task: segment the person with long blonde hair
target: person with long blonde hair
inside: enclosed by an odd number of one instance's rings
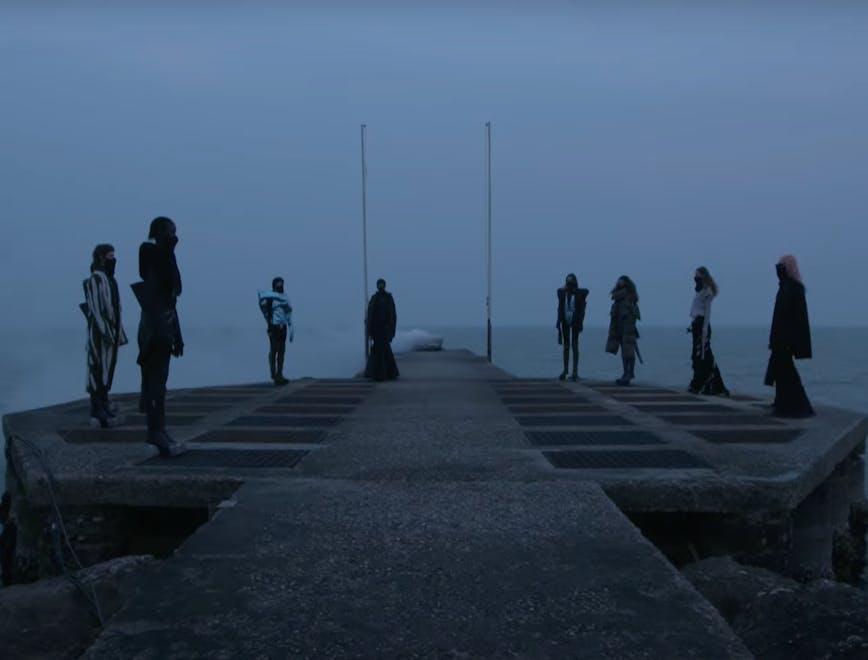
[[[786,255],[777,262],[776,269],[779,280],[779,287],[775,303],[769,342],[770,356],[764,384],[777,388],[772,412],[779,417],[808,417],[815,414],[807,396],[793,359],[808,359],[812,357],[811,335],[806,302],[805,289],[796,259],[791,255]]]
[[[715,281],[706,267],[701,266],[694,272],[695,293],[690,312],[691,324],[687,331],[692,334],[692,358],[693,376],[688,389],[692,394],[717,395],[728,396],[729,392],[725,386],[714,355],[711,348],[711,329],[710,320],[712,303],[719,290]]]

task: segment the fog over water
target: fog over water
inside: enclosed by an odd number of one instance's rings
[[[604,324],[608,289],[622,272],[638,282],[646,324],[680,326],[686,317],[695,265],[707,264],[723,287],[714,312],[718,323],[765,325],[776,285],[772,264],[785,251],[800,256],[814,321],[826,325],[868,324],[868,310],[853,290],[868,274],[864,253],[868,199],[868,85],[868,9],[856,3],[788,3],[785,11],[770,3],[503,3],[293,3],[81,3],[60,3],[2,3],[0,26],[0,193],[4,239],[0,245],[1,304],[7,326],[59,328],[80,324],[78,304],[92,246],[101,240],[115,243],[129,326],[135,311],[127,285],[136,279],[136,251],[151,218],[162,213],[177,219],[181,241],[178,252],[185,284],[181,320],[188,324],[234,326],[256,321],[255,291],[283,273],[301,325],[324,330],[358,328],[362,308],[359,125],[367,122],[371,279],[383,275],[401,301],[401,322],[414,326],[479,324],[483,314],[484,121],[494,123],[494,313],[496,324],[546,325],[552,315],[553,290],[571,270],[591,289],[589,317]]]

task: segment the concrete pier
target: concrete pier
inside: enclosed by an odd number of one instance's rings
[[[768,417],[759,402],[745,397],[712,400],[662,388],[516,379],[465,351],[412,354],[401,359],[402,380],[374,385],[361,381],[299,381],[287,387],[237,386],[173,392],[167,408],[173,433],[190,441],[191,452],[175,460],[156,459],[130,397],[128,426],[96,432],[81,425],[87,411],[82,402],[4,417],[13,505],[19,527],[16,568],[23,580],[53,572],[42,529],[51,514],[45,472],[31,449],[37,446],[54,476],[57,493],[80,555],[92,562],[145,550],[166,558],[144,576],[130,602],[111,622],[86,657],[669,657],[726,658],[750,656],[721,617],[679,574],[676,564],[722,553],[790,573],[830,573],[834,567],[834,536],[844,529],[861,480],[866,422],[861,416],[828,408],[811,420],[783,421]]]

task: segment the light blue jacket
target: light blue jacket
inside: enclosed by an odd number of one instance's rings
[[[258,291],[259,305],[267,323],[271,325],[292,327],[292,308],[288,297],[284,294],[273,291]]]

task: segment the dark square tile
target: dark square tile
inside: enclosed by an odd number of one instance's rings
[[[636,430],[596,431],[582,430],[584,431],[529,431],[524,434],[530,443],[537,446],[584,445],[590,446],[597,445],[651,445],[664,444],[661,439],[649,432]]]
[[[190,442],[203,443],[247,443],[276,444],[314,444],[322,442],[326,435],[326,431],[316,430],[276,430],[254,429],[216,429],[193,438]]]
[[[734,414],[736,415],[660,415],[659,417],[669,423],[677,425],[706,426],[779,426],[782,424],[778,421],[764,416],[743,414],[745,415]]]
[[[613,415],[548,415],[544,416],[523,416],[515,418],[523,426],[539,427],[544,426],[608,426],[631,425],[633,423],[624,417]]]
[[[332,415],[343,416],[349,414],[353,411],[353,407],[326,405],[305,405],[283,404],[274,404],[260,407],[254,410],[255,413],[262,414],[299,414]]]
[[[150,467],[183,468],[292,468],[309,452],[300,450],[230,449],[191,449],[187,453],[169,459],[154,457],[138,464]]]
[[[281,427],[285,428],[300,427],[304,427],[321,428],[333,426],[340,421],[340,417],[330,416],[294,416],[284,415],[276,416],[257,415],[255,416],[246,416],[240,417],[226,424],[226,426],[235,427],[241,426],[246,427]]]
[[[689,431],[693,434],[710,442],[724,444],[772,444],[787,443],[792,441],[804,432],[800,429],[787,429],[725,430],[702,429]]]
[[[564,469],[610,469],[619,470],[642,469],[705,469],[710,468],[706,463],[686,452],[677,450],[649,450],[645,451],[635,450],[573,450],[569,451],[544,451],[544,455],[554,467]]]
[[[664,404],[630,403],[633,407],[643,412],[651,414],[668,413],[709,413],[732,414],[745,413],[735,408],[717,404],[705,404],[701,403],[691,404]]]

